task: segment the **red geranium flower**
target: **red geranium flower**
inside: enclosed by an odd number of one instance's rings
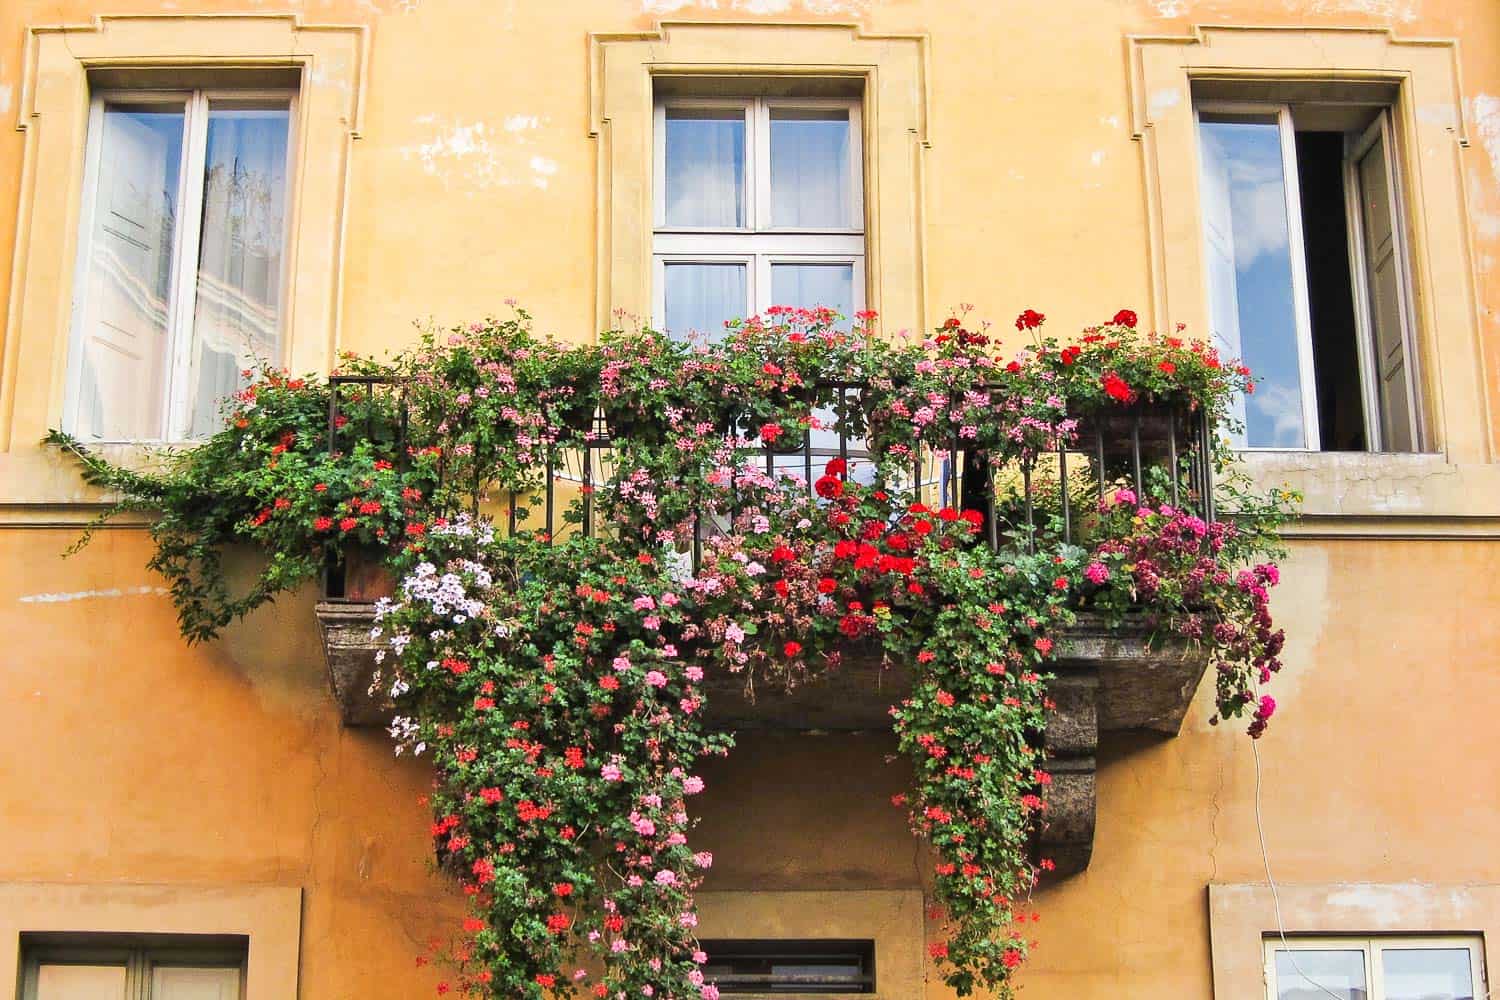
[[[1118,325],[1133,328],[1137,325],[1138,319],[1137,315],[1134,311],[1126,309],[1122,309],[1115,314],[1111,321],[1112,325]]]

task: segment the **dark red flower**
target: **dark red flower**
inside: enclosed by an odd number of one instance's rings
[[[1133,328],[1137,325],[1138,319],[1137,315],[1134,311],[1126,309],[1122,309],[1115,314],[1111,321],[1112,325],[1118,325]]]

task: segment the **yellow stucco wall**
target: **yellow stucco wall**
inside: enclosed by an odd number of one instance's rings
[[[512,296],[561,337],[589,337],[597,311],[598,151],[590,130],[590,34],[653,32],[659,19],[856,22],[863,32],[924,36],[928,148],[920,155],[927,321],[964,301],[998,322],[1031,305],[1065,331],[1129,305],[1146,312],[1153,293],[1145,161],[1132,131],[1128,35],[1186,35],[1202,24],[1388,28],[1405,38],[1457,39],[1468,146],[1449,152],[1469,213],[1451,232],[1467,268],[1429,294],[1474,297],[1474,358],[1492,410],[1500,411],[1500,4],[1489,0],[1062,0],[1038,5],[980,0],[376,0],[235,6],[182,0],[170,12],[299,13],[305,21],[368,27],[361,133],[351,146],[337,335],[342,347],[374,352],[409,342],[413,320],[457,321],[497,310]],[[427,996],[441,973],[414,963],[432,936],[446,932],[462,902],[429,868],[424,766],[394,758],[381,734],[343,730],[327,691],[308,595],[259,613],[219,643],[189,648],[179,639],[139,530],[110,530],[66,562],[82,491],[19,433],[0,463],[0,679],[0,881],[301,887],[300,993],[308,998]],[[1296,540],[1273,606],[1290,637],[1275,724],[1262,745],[1264,822],[1277,878],[1289,882],[1500,882],[1491,832],[1500,821],[1493,722],[1500,700],[1500,488],[1477,443],[1461,465],[1358,469],[1300,471],[1316,489],[1317,533]],[[1211,729],[1203,690],[1176,740],[1108,743],[1100,760],[1098,833],[1089,871],[1040,895],[1039,949],[1024,976],[1028,996],[1050,1000],[1211,996],[1207,883],[1264,881],[1254,810],[1255,774],[1249,741],[1231,728]],[[747,736],[733,758],[709,766],[700,840],[716,857],[713,898],[714,933],[771,925],[789,897],[750,892],[881,890],[880,933],[905,912],[897,893],[919,887],[922,858],[888,799],[904,782],[888,736]],[[69,0],[11,0],[0,5],[0,118],[13,121],[23,104],[28,28],[152,10],[147,5]],[[34,132],[0,131],[0,248],[14,243],[25,145]],[[45,392],[11,415],[16,427],[47,425]],[[0,299],[15,309],[10,269],[0,269]],[[1473,424],[1494,450],[1494,427],[1479,413]],[[12,339],[55,335],[11,323]],[[827,898],[846,926],[851,897]],[[1339,514],[1355,501],[1364,519]]]

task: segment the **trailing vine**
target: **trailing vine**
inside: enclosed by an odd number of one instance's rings
[[[184,634],[194,641],[363,548],[379,551],[401,581],[375,613],[389,645],[376,682],[396,703],[396,752],[427,755],[436,771],[431,836],[472,903],[441,991],[506,998],[575,995],[715,1000],[696,941],[693,896],[713,859],[690,845],[699,761],[733,746],[705,721],[708,679],[735,676],[748,686],[802,684],[860,648],[910,668],[913,690],[890,710],[898,747],[914,763],[915,786],[895,801],[934,858],[929,957],[959,996],[983,989],[1004,996],[1028,952],[1029,891],[1051,862],[1030,852],[1051,781],[1045,762],[1048,666],[1076,612],[1145,613],[1159,631],[1203,646],[1215,667],[1218,719],[1249,715],[1251,736],[1260,736],[1276,705],[1261,689],[1278,669],[1283,638],[1268,614],[1279,528],[1292,498],[1247,490],[1215,455],[1232,520],[1208,518],[1201,476],[1185,460],[1129,482],[1102,443],[1092,474],[1067,481],[1056,451],[1132,406],[1159,404],[1224,422],[1232,394],[1253,389],[1248,373],[1197,342],[1140,333],[1127,310],[1066,346],[1042,335],[1043,316],[1028,309],[1015,323],[1025,346],[1004,356],[994,335],[953,318],[922,342],[894,343],[873,337],[868,314],[849,330],[828,310],[780,310],[734,325],[719,345],[681,345],[649,330],[606,333],[597,346],[567,348],[533,336],[526,314],[436,333],[388,365],[349,361],[351,371],[389,376],[388,387],[337,400],[348,422],[328,427],[331,386],[267,371],[229,403],[224,431],[148,473],[111,466],[61,434],[52,439],[81,459],[86,480],[120,495],[112,511],[156,510],[154,567],[169,579]],[[558,538],[539,530],[497,531],[497,503],[537,488],[547,469],[607,435],[612,446],[608,472],[575,492]],[[933,505],[907,474],[922,455],[962,449],[990,474],[978,509]],[[836,430],[865,439],[869,463],[827,459],[810,482],[761,463],[761,455]],[[268,566],[248,593],[231,594],[220,561],[226,547],[247,542],[266,551]]]

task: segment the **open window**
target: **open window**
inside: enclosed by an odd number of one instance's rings
[[[87,440],[186,440],[208,436],[217,426],[219,403],[242,385],[241,371],[259,362],[281,363],[293,91],[279,88],[99,89],[93,94],[86,157],[84,200],[64,422],[69,431]]]
[[[653,278],[655,324],[675,336],[721,337],[727,321],[761,312],[773,304],[800,307],[828,306],[848,318],[865,306],[865,233],[861,112],[859,97],[844,86],[756,87],[753,80],[740,85],[768,92],[755,96],[707,94],[734,81],[716,81],[717,87],[690,89],[663,79],[655,95]]]
[[[1256,376],[1255,394],[1237,401],[1235,414],[1245,427],[1235,443],[1242,448],[1411,452],[1423,448],[1422,414],[1401,180],[1388,94],[1340,93],[1325,100],[1301,91],[1280,102],[1267,101],[1266,87],[1244,100],[1245,88],[1195,89],[1205,253],[1212,339],[1224,358],[1242,358]]]

